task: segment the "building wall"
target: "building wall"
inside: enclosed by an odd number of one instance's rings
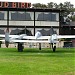
[[[17,11],[19,12],[13,11],[9,11],[9,23],[10,27],[12,25],[19,26],[17,25],[22,26],[34,26],[34,12],[23,12]],[[51,12],[35,12],[35,26],[59,26],[59,13]],[[0,11],[0,25],[7,25],[7,11]]]
[[[21,26],[34,26],[34,22],[32,21],[9,21],[9,25],[12,26],[10,25]],[[35,21],[35,25],[38,26],[59,26],[59,22],[54,22],[50,21],[52,22],[48,21],[50,22],[44,21]],[[1,20],[0,21],[0,25],[4,25],[2,26],[7,25],[7,21]]]

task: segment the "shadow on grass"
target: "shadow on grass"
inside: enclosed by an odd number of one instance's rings
[[[47,48],[43,48],[40,50],[37,48],[25,48],[24,47],[23,52],[28,53],[40,53],[38,52],[43,53],[75,53],[75,48],[57,48],[55,52],[52,51],[54,50]],[[0,52],[18,52],[17,48],[0,48]]]
[[[28,48],[23,50],[25,51],[24,52],[28,53],[32,52],[30,53],[40,53],[38,52],[43,53],[74,53],[75,51],[74,49],[75,49],[75,48],[61,48],[57,48],[55,52],[53,52],[53,50],[48,48],[44,48],[40,50],[38,49],[32,48],[34,49],[30,48],[32,49]]]
[[[68,49],[64,48],[57,48],[56,52],[53,52],[52,49],[46,48],[44,48],[41,50],[34,48],[26,48],[22,51],[24,52],[17,52],[19,51],[15,48],[0,48],[0,55],[5,56],[26,56],[24,57],[28,56],[33,57],[38,57],[36,56],[41,57],[39,56],[44,57],[65,57],[63,56],[68,57],[72,56],[73,58],[74,54],[72,53],[75,53],[75,49],[71,48]]]

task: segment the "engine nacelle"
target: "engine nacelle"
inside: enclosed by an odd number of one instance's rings
[[[5,41],[5,45],[8,49],[9,43],[8,41]]]
[[[48,41],[50,42],[48,43],[57,43],[58,41],[57,34],[53,34]]]
[[[35,37],[36,39],[40,37],[41,36],[43,35],[38,31],[37,33],[36,31]]]

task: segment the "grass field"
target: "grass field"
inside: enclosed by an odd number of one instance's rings
[[[73,48],[66,49],[66,48],[57,49],[57,51],[55,52],[53,52],[49,49],[43,49],[40,51],[37,49],[24,49],[24,51],[22,52],[17,52],[17,49],[13,48],[0,48],[0,75],[75,75],[75,49]]]

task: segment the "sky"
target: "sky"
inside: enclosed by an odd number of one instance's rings
[[[53,2],[59,4],[59,3],[63,3],[67,1],[74,5],[75,8],[75,1],[74,3],[75,0],[0,0],[1,1],[14,2],[30,2],[31,4],[36,3],[41,3],[46,4],[50,2]]]

